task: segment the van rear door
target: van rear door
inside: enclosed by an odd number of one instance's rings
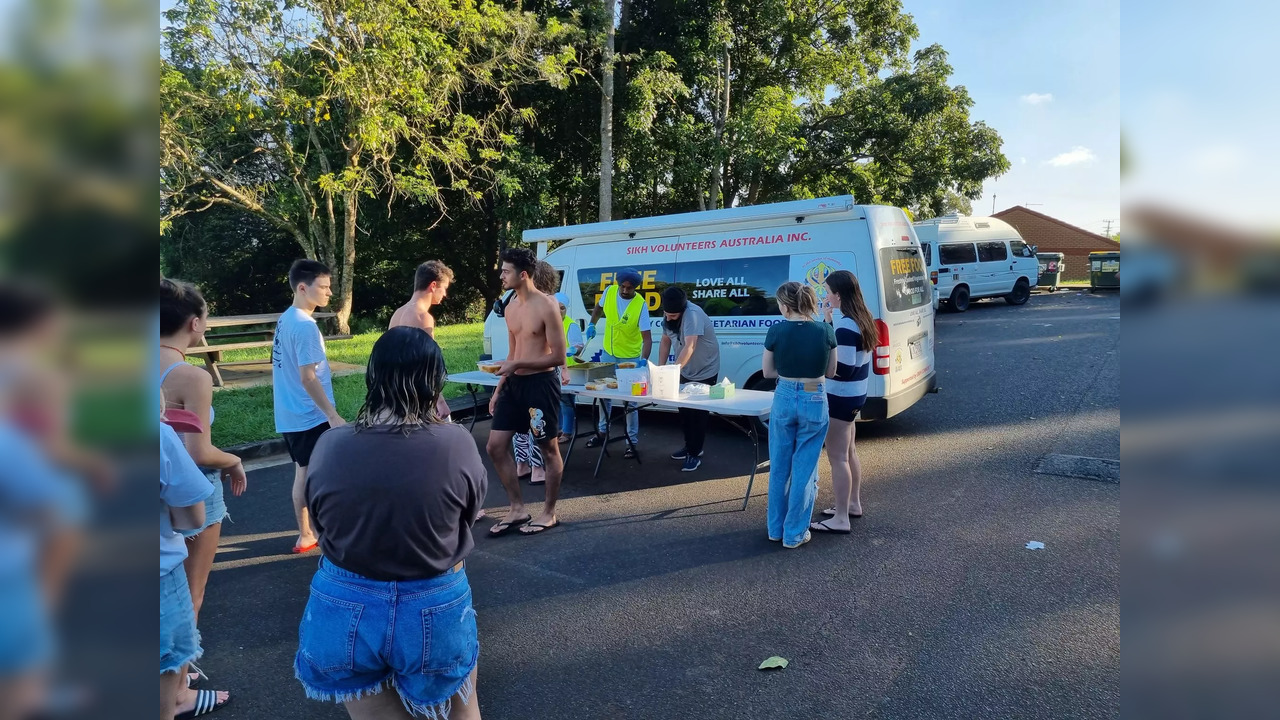
[[[929,380],[934,371],[934,331],[931,282],[926,272],[923,253],[913,230],[900,209],[889,207],[868,207],[868,221],[873,233],[880,282],[875,290],[880,300],[879,331],[888,334],[873,351],[873,374],[885,378],[884,395],[888,398]],[[871,288],[864,287],[864,296],[872,292]]]

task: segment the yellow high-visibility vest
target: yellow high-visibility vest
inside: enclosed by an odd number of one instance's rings
[[[566,341],[566,347],[568,347],[569,332],[575,321],[566,315],[563,319],[563,329]],[[580,363],[580,361],[571,356],[567,356],[566,361],[566,365],[570,367]]]
[[[619,286],[615,284],[607,288],[602,297],[603,312],[606,319],[606,326],[603,344],[604,351],[617,358],[633,358],[641,356],[642,342],[640,323],[641,311],[647,302],[639,291],[629,302],[621,317],[618,316],[617,300]]]

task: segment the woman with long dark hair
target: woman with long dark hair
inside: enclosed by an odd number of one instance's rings
[[[817,298],[810,287],[796,282],[786,282],[775,291],[775,298],[785,321],[773,325],[767,332],[761,370],[766,378],[778,378],[771,409],[769,434],[770,472],[767,519],[769,540],[782,542],[785,548],[795,548],[811,540],[809,528],[816,496],[817,467],[828,424],[826,380],[836,373],[836,343],[831,326],[813,320],[817,312]]]
[[[830,464],[835,505],[823,512],[828,518],[811,524],[810,529],[817,532],[844,534],[851,533],[850,518],[860,518],[863,513],[860,496],[860,463],[855,446],[855,419],[866,398],[871,359],[871,349],[878,343],[878,332],[873,318],[866,304],[857,278],[850,271],[840,270],[830,274],[826,280],[827,300],[824,306],[825,319],[833,325],[837,346],[837,371],[827,384],[830,423],[826,436],[826,447]]]
[[[352,719],[429,717],[480,718],[475,690],[478,647],[476,619],[464,563],[474,546],[472,526],[485,497],[488,478],[476,445],[465,428],[439,419],[436,403],[447,373],[439,346],[425,331],[410,326],[389,329],[374,345],[368,364],[366,398],[354,423],[327,431],[317,442],[307,474],[306,503],[320,536],[321,559],[300,628],[295,672],[310,698],[344,703]]]

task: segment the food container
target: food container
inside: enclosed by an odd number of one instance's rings
[[[584,385],[589,381],[610,376],[614,368],[614,363],[593,362],[579,364],[568,367],[568,373],[571,385]]]
[[[635,382],[631,384],[631,394],[634,396],[646,396],[649,383],[641,381],[642,382]]]
[[[493,374],[501,367],[503,361],[499,360],[490,360],[488,361],[480,361],[477,363],[478,369],[482,372]]]

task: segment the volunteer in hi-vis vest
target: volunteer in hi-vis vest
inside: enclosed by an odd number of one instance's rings
[[[576,356],[583,350],[585,343],[584,335],[577,322],[568,316],[568,298],[563,292],[557,292],[555,296],[560,310],[566,342],[566,369],[580,363]],[[560,424],[558,442],[563,445],[572,441],[576,430],[575,397],[572,393],[561,393]],[[562,384],[569,384],[569,377],[566,371],[562,377]]]
[[[608,362],[636,362],[638,367],[645,366],[652,348],[651,323],[645,298],[637,292],[641,279],[639,272],[631,267],[617,272],[617,282],[606,289],[594,310],[586,334],[588,343],[597,336],[596,325],[603,313],[605,320],[605,328],[602,344],[602,360]],[[633,447],[638,444],[639,421],[635,403],[627,403],[626,427],[630,445],[623,457],[634,457]],[[603,440],[611,410],[611,402],[604,401],[604,410],[597,424],[597,435],[587,441],[587,447],[598,447]]]

